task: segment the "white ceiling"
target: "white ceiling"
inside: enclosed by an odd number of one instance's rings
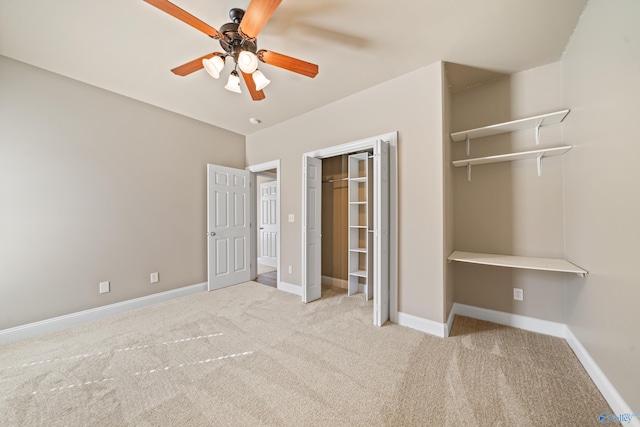
[[[185,77],[175,76],[168,70],[205,54],[221,50],[218,43],[197,30],[140,0],[0,0],[0,54],[135,99],[245,135],[255,132],[440,60],[508,74],[559,60],[587,0],[284,0],[260,34],[257,47],[296,57],[319,65],[319,74],[314,80],[263,63],[261,69],[272,83],[264,90],[267,99],[254,103],[246,91],[239,95],[223,89],[232,66],[227,63],[221,79],[215,80],[202,70]],[[246,8],[250,0],[173,0],[176,4],[217,29],[229,20],[228,13],[232,7]],[[249,123],[251,117],[261,118],[262,124],[256,126]]]

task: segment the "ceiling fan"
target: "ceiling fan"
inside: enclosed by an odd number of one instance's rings
[[[203,68],[214,78],[218,78],[227,58],[231,57],[234,61],[235,65],[225,88],[231,91],[240,93],[239,76],[237,70],[239,68],[253,100],[258,101],[266,98],[262,89],[270,82],[258,68],[258,61],[313,78],[318,74],[318,66],[314,64],[271,51],[257,49],[257,36],[280,4],[282,0],[251,0],[246,12],[238,8],[231,9],[229,15],[232,22],[222,25],[219,31],[167,0],[143,0],[146,2],[201,31],[212,38],[218,40],[224,52],[214,52],[195,59],[171,70],[176,75],[185,76]]]

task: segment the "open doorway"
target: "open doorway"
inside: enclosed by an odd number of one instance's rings
[[[388,134],[303,154],[303,191],[302,300],[307,303],[320,298],[322,291],[321,267],[322,261],[322,227],[321,223],[323,166],[323,159],[351,153],[349,165],[358,163],[360,157],[366,161],[373,151],[372,174],[370,179],[360,175],[352,175],[350,167],[347,179],[349,186],[349,212],[356,210],[355,218],[369,216],[359,209],[358,205],[367,202],[357,198],[362,194],[360,187],[372,186],[373,191],[371,208],[373,215],[370,229],[368,224],[353,223],[350,219],[348,224],[349,234],[353,231],[364,231],[365,238],[355,239],[355,244],[349,243],[348,248],[349,259],[366,259],[369,254],[373,255],[367,273],[371,273],[371,291],[373,295],[373,323],[379,327],[389,319],[397,323],[397,217],[397,132]],[[361,261],[355,268],[348,266],[348,277],[358,279],[363,273],[358,265],[363,265]],[[357,293],[364,281],[356,280],[349,293]],[[365,248],[361,241],[368,241]],[[351,193],[355,193],[355,197],[352,201]]]
[[[275,288],[279,288],[280,280],[280,186],[279,176],[280,160],[273,161],[251,166],[246,168],[251,174],[251,195],[252,200],[251,219],[252,228],[251,241],[251,274],[252,280]]]
[[[255,281],[271,287],[277,288],[277,252],[278,218],[276,206],[277,198],[277,171],[274,169],[264,172],[257,173],[256,179],[257,201],[256,199],[257,215],[256,227],[257,235],[257,275]]]

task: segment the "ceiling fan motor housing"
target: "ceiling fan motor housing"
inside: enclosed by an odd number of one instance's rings
[[[245,39],[240,33],[238,29],[244,15],[245,11],[238,8],[234,8],[230,10],[229,15],[232,21],[221,26],[220,31],[224,37],[219,41],[222,48],[237,61],[239,54],[243,51],[249,51],[255,54],[257,51],[257,39]]]

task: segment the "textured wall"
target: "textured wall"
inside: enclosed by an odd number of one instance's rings
[[[297,285],[301,284],[301,230],[302,194],[301,177],[302,153],[359,140],[398,130],[399,204],[399,311],[439,322],[444,321],[443,302],[443,241],[442,64],[436,63],[367,90],[247,137],[247,164],[255,164],[280,158],[282,167],[281,215],[282,263],[282,280]],[[286,220],[289,213],[294,213],[295,222],[289,224]],[[288,265],[292,266],[292,275],[287,270]]]
[[[565,216],[566,250],[568,258],[582,264],[590,273],[585,280],[570,276],[567,280],[567,324],[634,412],[640,408],[640,344],[638,340],[640,289],[636,267],[640,237],[640,194],[639,190],[640,174],[637,164],[640,153],[637,122],[640,115],[640,25],[640,2],[633,0],[591,0],[562,58],[562,77],[565,103],[573,109],[564,127],[565,139],[575,147],[565,161]]]
[[[11,327],[206,281],[206,163],[243,168],[245,158],[244,137],[0,56],[0,329]],[[111,281],[111,293],[99,294],[97,284],[102,281]],[[151,286],[149,276],[153,272],[160,272],[160,282]]]

